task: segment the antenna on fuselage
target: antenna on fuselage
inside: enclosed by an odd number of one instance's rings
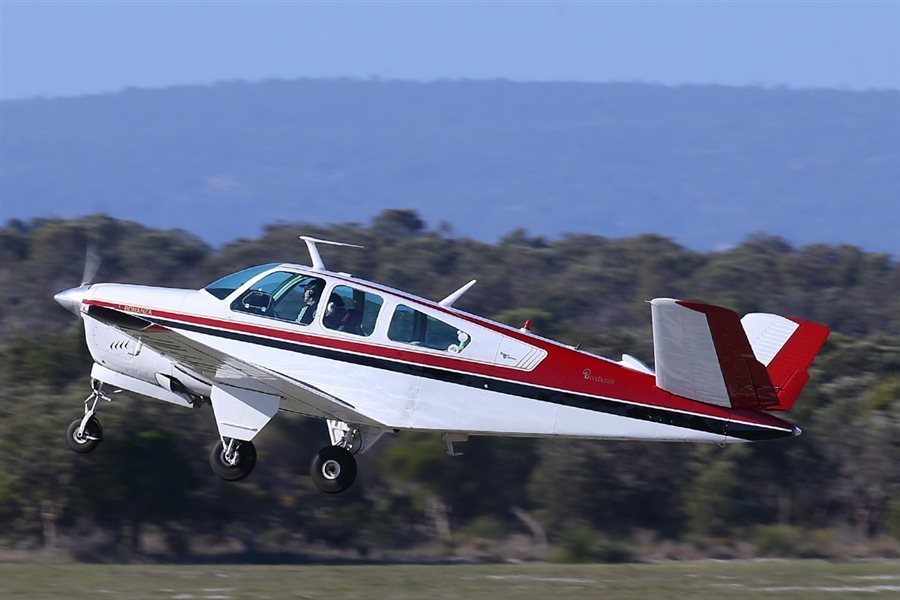
[[[466,284],[461,287],[440,301],[439,304],[440,306],[448,308],[475,284],[478,280],[471,280]]]
[[[301,239],[306,243],[312,263],[312,270],[325,271],[327,270],[319,252],[316,244],[323,244],[359,248],[363,248],[363,246],[333,241],[319,239],[308,236],[301,235],[298,239]]]

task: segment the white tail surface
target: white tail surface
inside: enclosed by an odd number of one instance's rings
[[[756,358],[759,362],[768,367],[774,358],[800,326],[797,322],[777,315],[764,313],[752,313],[746,315],[741,319],[741,323]]]
[[[716,405],[730,407],[731,403],[706,315],[681,305],[671,298],[658,298],[651,301],[656,385],[660,388],[680,396]]]

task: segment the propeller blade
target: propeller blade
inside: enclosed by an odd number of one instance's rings
[[[102,258],[97,248],[94,244],[89,244],[86,250],[81,286],[89,285],[92,284],[102,262]]]

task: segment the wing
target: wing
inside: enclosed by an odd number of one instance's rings
[[[352,404],[305,382],[262,366],[235,357],[223,351],[197,341],[179,332],[152,321],[152,317],[139,317],[117,309],[90,304],[87,314],[97,320],[141,341],[144,345],[182,366],[201,375],[214,385],[214,395],[218,389],[249,398],[261,395],[286,399],[291,411],[311,416],[332,419],[360,425],[383,426],[376,421],[358,411]]]

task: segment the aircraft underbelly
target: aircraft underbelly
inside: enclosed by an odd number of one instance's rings
[[[553,435],[559,407],[553,404],[434,379],[422,379],[411,426],[415,429],[468,432],[490,432],[516,435]]]
[[[557,436],[608,439],[616,439],[668,441],[686,441],[723,443],[727,441],[723,433],[696,430],[643,419],[633,418],[567,406],[561,407],[555,433]]]
[[[344,399],[358,411],[391,428],[410,428],[417,394],[419,390],[420,378],[416,376],[391,373],[377,368],[357,365],[350,365],[342,361],[305,355],[295,358],[283,373],[290,376],[307,382],[337,397]]]
[[[726,442],[725,436],[720,433],[699,431],[653,421],[612,414],[598,410],[585,409],[488,390],[473,388],[436,380],[422,379],[411,428],[415,429],[492,435],[496,434],[535,437],[570,437],[592,439],[637,439],[679,441]]]

